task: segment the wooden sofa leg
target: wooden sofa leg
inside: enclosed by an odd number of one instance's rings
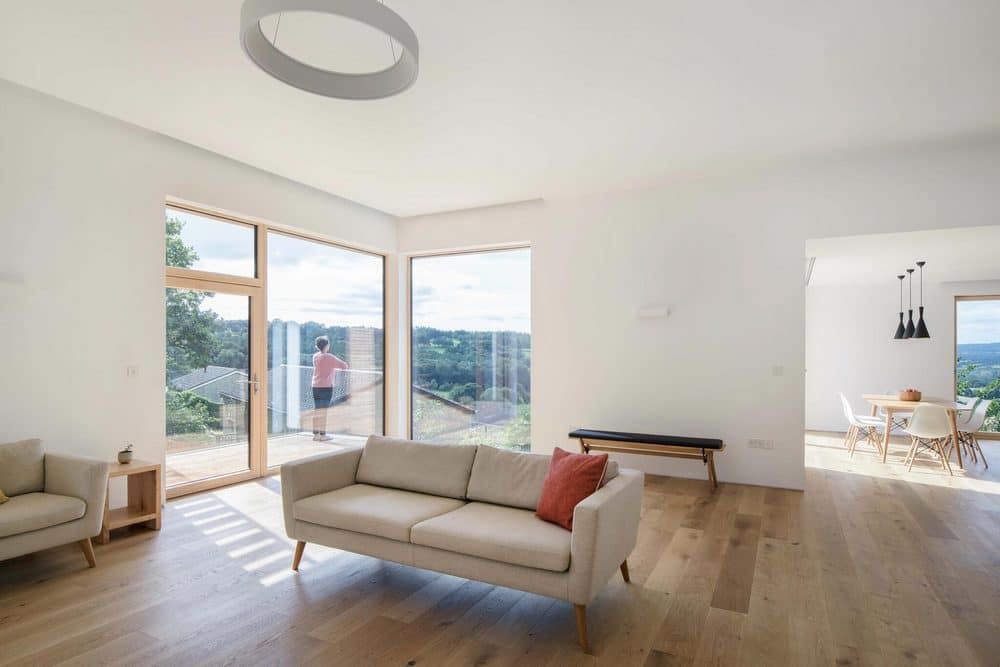
[[[589,646],[587,634],[586,611],[586,606],[584,605],[575,604],[574,606],[579,642],[585,654],[591,654],[590,646]]]
[[[621,563],[620,568],[623,578],[626,583],[630,582],[630,580],[627,559]]]
[[[79,541],[78,544],[88,562],[90,568],[96,567],[96,559],[90,537]]]
[[[298,571],[300,562],[303,555],[306,542],[302,541],[298,541],[295,548],[292,565],[292,571]]]

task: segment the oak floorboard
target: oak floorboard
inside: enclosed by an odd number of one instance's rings
[[[715,492],[705,480],[647,476],[637,545],[629,559],[632,582],[626,585],[617,570],[587,611],[593,656],[579,650],[572,606],[566,602],[309,544],[298,573],[290,571],[294,543],[284,535],[278,478],[268,478],[173,500],[165,506],[162,532],[137,528],[115,531],[108,545],[94,545],[99,567],[90,570],[75,544],[0,562],[0,665],[362,665],[507,666],[808,665],[996,665],[1000,647],[1000,469],[971,464],[951,478],[929,459],[908,472],[897,462],[902,445],[896,442],[888,464],[863,451],[848,459],[839,434],[811,434],[806,445],[805,492],[722,483]],[[1000,462],[1000,442],[983,442],[989,459]]]

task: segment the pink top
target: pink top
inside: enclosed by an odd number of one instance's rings
[[[334,382],[335,372],[339,369],[347,369],[348,365],[343,360],[332,354],[324,352],[316,352],[313,357],[313,366],[312,387],[323,388],[334,387]]]

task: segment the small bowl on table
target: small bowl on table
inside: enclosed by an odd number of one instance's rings
[[[898,398],[900,401],[911,402],[916,402],[920,401],[922,397],[922,392],[915,390],[905,390],[898,393]]]

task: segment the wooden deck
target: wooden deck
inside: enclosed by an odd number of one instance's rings
[[[993,469],[974,468],[951,479],[930,461],[905,474],[898,463],[906,446],[894,447],[888,467],[866,452],[849,461],[838,436],[820,434],[809,438],[805,493],[723,483],[714,494],[706,481],[648,476],[638,544],[630,559],[631,585],[616,574],[588,611],[594,657],[579,652],[571,604],[309,544],[299,575],[289,570],[293,547],[282,530],[279,479],[272,477],[168,502],[161,533],[135,529],[96,549],[98,568],[89,569],[75,544],[0,564],[0,665],[153,665],[552,665],[996,665],[1000,650],[1000,442],[983,442]]]
[[[247,442],[176,452],[168,451],[166,461],[166,483],[168,487],[183,483],[214,477],[219,475],[249,470],[249,450]],[[310,432],[296,435],[285,435],[268,439],[268,465],[274,467],[291,460],[340,449],[347,446],[363,444],[365,439],[360,437],[332,435],[330,441],[322,442],[314,441]]]

